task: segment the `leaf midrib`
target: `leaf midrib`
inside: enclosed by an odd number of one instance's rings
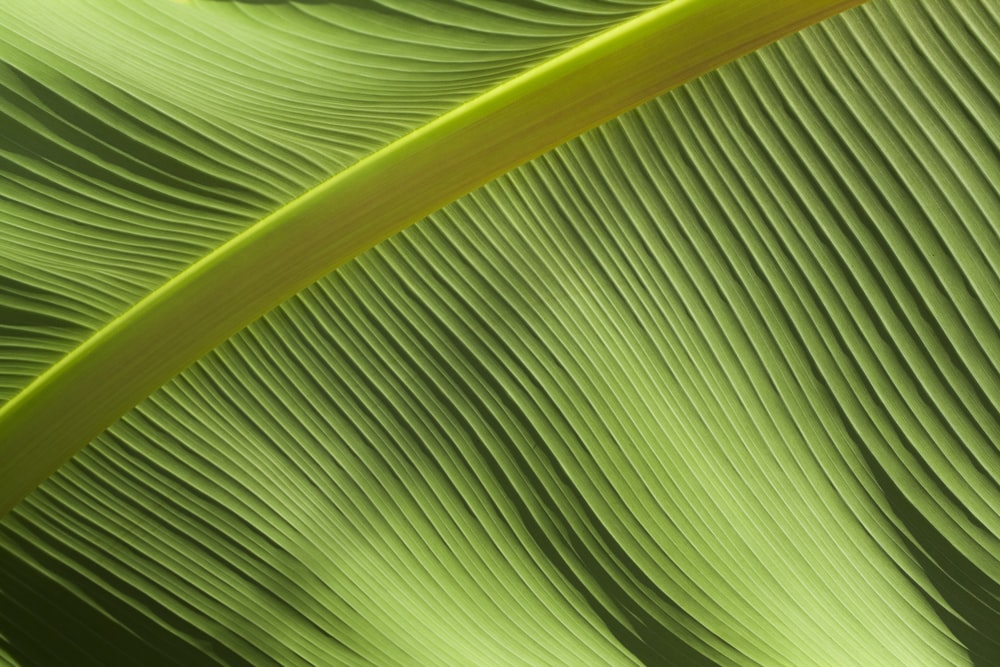
[[[0,408],[0,516],[120,416],[182,370],[258,317],[378,242],[520,164],[684,82],[778,38],[865,0],[674,0],[624,22],[519,75],[443,115],[340,172],[253,225],[178,274],[82,343]]]

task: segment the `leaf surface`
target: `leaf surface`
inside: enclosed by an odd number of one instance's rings
[[[358,259],[243,331],[142,403],[34,493],[0,524],[0,647],[24,664],[113,664],[142,655],[146,664],[547,664],[988,665],[997,663],[998,581],[998,300],[996,220],[1000,218],[997,82],[1000,16],[990,2],[883,2],[826,23],[709,75],[555,150],[449,206]]]
[[[0,444],[0,511],[6,511],[80,448],[155,389],[257,317],[384,238],[530,158],[677,85],[776,38],[860,2],[856,0],[783,0],[734,4],[728,0],[677,0],[662,4],[524,72],[444,114],[342,170],[287,203],[271,207],[259,220],[178,272],[62,357],[0,408],[0,427],[6,436]]]

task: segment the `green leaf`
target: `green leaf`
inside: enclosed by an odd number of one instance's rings
[[[877,1],[698,80],[521,167],[378,246],[222,344],[129,413],[25,500],[0,525],[0,652],[22,664],[537,664],[988,665],[998,663],[998,446],[1000,442],[997,242],[999,15],[990,2]],[[5,113],[30,130],[4,135],[3,306],[12,391],[178,270],[322,177],[509,75],[628,15],[600,16],[611,4],[579,2],[559,14],[529,3],[465,6],[402,24],[404,14],[322,5],[194,4],[109,12],[103,4],[64,3],[64,35],[16,2],[4,7]],[[399,85],[381,117],[357,71],[332,85],[305,74],[320,55],[332,62],[364,62]],[[128,20],[148,26],[148,46],[134,62],[99,47]],[[162,34],[205,34],[187,68]],[[455,72],[437,49],[479,53],[485,65]],[[402,98],[429,105],[423,117],[395,118]],[[476,30],[500,6],[512,14],[492,33]],[[158,124],[127,125],[121,111],[155,115]],[[411,19],[444,5],[406,2]],[[379,44],[374,25],[403,41]],[[284,82],[270,98],[259,81]],[[438,29],[442,16],[469,30]],[[334,87],[357,97],[329,100]]]
[[[292,201],[268,211],[261,219],[182,270],[88,338],[0,408],[0,426],[3,430],[0,513],[7,510],[68,458],[148,394],[251,321],[375,243],[524,161],[698,74],[786,33],[861,0],[784,0],[780,2],[735,4],[725,0],[685,0],[665,3],[532,68],[448,112],[337,173]]]

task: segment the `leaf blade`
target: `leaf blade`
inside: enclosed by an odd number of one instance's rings
[[[26,609],[46,609],[36,627],[1,607],[6,637],[44,650],[46,632],[90,626],[92,613],[60,616],[59,604],[88,608],[70,585],[43,600],[28,582],[47,581],[69,564],[129,604],[114,616],[131,629],[142,614],[159,619],[166,630],[151,635],[168,647],[192,627],[253,663],[275,654],[288,664],[333,654],[346,662],[572,664],[603,659],[624,647],[648,665],[686,658],[691,664],[993,664],[997,563],[975,550],[996,543],[995,516],[971,509],[978,494],[997,492],[977,481],[965,437],[926,438],[921,431],[973,416],[978,406],[942,401],[915,415],[919,367],[946,364],[930,346],[933,319],[895,310],[896,298],[931,296],[919,276],[951,266],[944,244],[888,261],[899,242],[950,221],[947,211],[969,200],[966,184],[952,179],[921,195],[934,205],[914,208],[914,193],[938,161],[910,159],[933,148],[933,135],[896,132],[896,105],[872,105],[889,90],[933,123],[953,127],[967,167],[1000,168],[989,96],[922,107],[939,82],[921,75],[884,80],[868,63],[905,58],[924,63],[945,47],[947,34],[922,29],[930,18],[962,36],[970,15],[985,34],[998,35],[975,9],[930,2],[876,4],[719,72],[555,151],[432,216],[253,325],[141,405],[4,520],[0,587]],[[989,296],[989,258],[969,253],[963,260],[979,293]],[[246,617],[263,604],[281,618],[281,629],[248,633]],[[969,373],[951,365],[942,384],[972,385],[990,378],[988,366]],[[968,480],[937,481],[939,452],[965,467]],[[992,221],[970,215],[969,249],[991,236]],[[960,86],[974,88],[980,73],[951,66]],[[974,199],[997,206],[996,185],[986,182]],[[214,588],[243,568],[250,583]],[[976,319],[965,314],[941,325],[970,329]],[[955,298],[963,314],[979,309],[973,300]],[[950,281],[937,288],[961,294],[965,282]],[[163,581],[182,586],[183,595],[164,594]],[[24,542],[53,554],[24,553]]]
[[[455,109],[341,172],[229,240],[146,296],[52,367],[0,409],[0,426],[6,434],[0,450],[0,512],[5,512],[73,454],[154,389],[260,315],[375,243],[518,164],[688,79],[796,29],[858,4],[861,0],[816,0],[734,4],[724,0],[673,0],[596,37]],[[467,160],[474,146],[476,160]]]

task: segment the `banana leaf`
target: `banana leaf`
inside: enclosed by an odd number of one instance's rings
[[[686,80],[853,2],[418,0],[311,2],[5,0],[0,16],[0,498],[10,511],[0,519],[0,661],[18,665],[998,665],[1000,650],[1000,8],[990,0],[877,0],[833,17],[691,81]]]

